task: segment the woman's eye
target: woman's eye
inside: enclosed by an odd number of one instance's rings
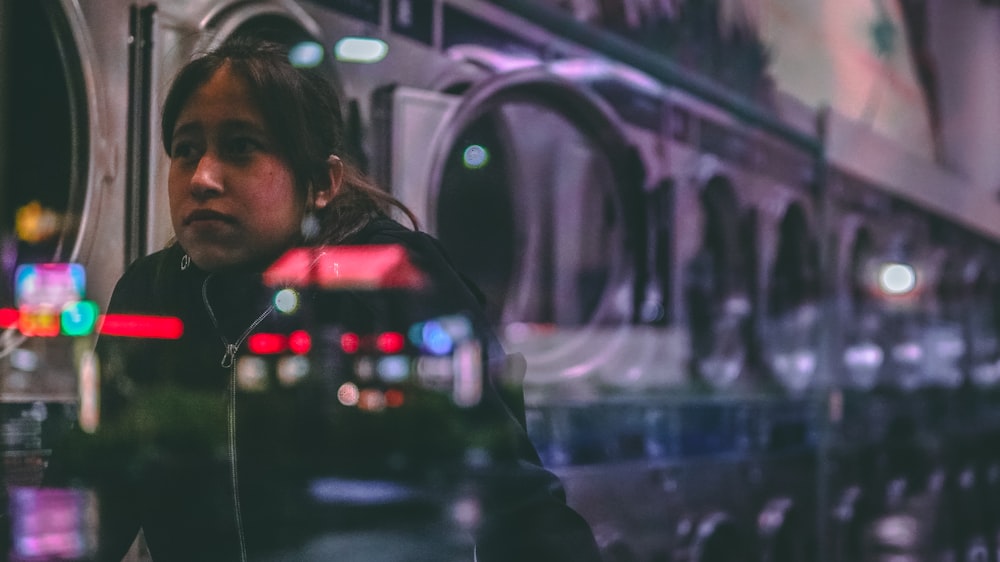
[[[188,159],[193,158],[196,153],[196,148],[193,143],[185,142],[178,142],[173,147],[171,151],[171,158]]]
[[[228,152],[234,156],[247,156],[254,151],[260,148],[261,144],[249,137],[237,137],[228,142]]]

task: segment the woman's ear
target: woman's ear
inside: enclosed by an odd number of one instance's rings
[[[322,209],[326,207],[340,188],[344,175],[344,163],[337,155],[330,155],[327,161],[329,169],[328,170],[330,182],[328,188],[316,191],[312,201],[315,209]]]

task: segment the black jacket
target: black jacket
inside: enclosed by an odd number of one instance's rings
[[[257,321],[256,331],[284,328],[282,314],[266,313],[273,290],[261,286],[259,274],[208,274],[191,265],[183,267],[184,250],[176,245],[136,261],[117,283],[108,312],[180,317],[184,335],[175,341],[102,336],[97,346],[102,368],[101,424],[92,435],[75,430],[55,454],[45,479],[50,484],[85,486],[96,491],[100,507],[100,560],[120,560],[141,527],[155,561],[241,560],[241,542],[248,559],[326,560],[332,541],[348,541],[353,560],[470,560],[473,539],[478,561],[597,561],[599,556],[588,526],[565,502],[558,480],[543,469],[523,430],[523,404],[516,389],[498,388],[495,377],[487,377],[482,404],[465,412],[438,401],[425,408],[387,410],[385,414],[359,414],[356,408],[339,408],[328,376],[316,376],[290,388],[272,382],[256,392],[236,384],[236,368],[225,364],[226,343],[246,345],[240,338]],[[348,292],[317,308],[364,330],[392,320],[393,311],[403,305],[413,319],[464,313],[482,337],[494,372],[503,352],[484,319],[476,290],[456,273],[435,239],[379,217],[350,239],[349,244],[401,244],[431,283],[417,295]],[[348,486],[360,484],[370,494],[379,487],[402,492],[386,502],[338,502],[317,491],[317,486]]]

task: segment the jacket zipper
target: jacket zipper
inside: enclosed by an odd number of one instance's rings
[[[228,450],[231,472],[231,479],[235,518],[240,550],[240,562],[247,562],[248,558],[246,548],[245,532],[242,518],[238,476],[238,462],[236,446],[236,405],[237,389],[235,357],[241,345],[252,332],[273,310],[273,306],[269,306],[252,322],[235,343],[230,343],[220,329],[217,319],[208,299],[207,290],[210,275],[205,278],[202,287],[202,295],[204,305],[225,349],[220,365],[230,370],[229,377],[229,401],[227,414]]]

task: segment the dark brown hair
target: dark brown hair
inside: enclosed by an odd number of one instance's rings
[[[394,206],[408,217],[414,228],[418,225],[417,219],[401,202],[376,186],[345,156],[344,127],[339,98],[331,83],[314,69],[296,67],[289,60],[287,46],[248,37],[234,37],[214,50],[195,58],[182,68],[175,78],[165,100],[162,113],[162,143],[169,155],[176,120],[190,96],[224,66],[249,84],[270,133],[274,135],[281,155],[293,171],[298,189],[305,198],[311,185],[319,191],[329,187],[328,162],[329,155],[337,155],[344,163],[344,177],[340,188],[326,207],[315,212],[321,226],[318,243],[340,243],[367,224],[374,215],[388,214]]]

